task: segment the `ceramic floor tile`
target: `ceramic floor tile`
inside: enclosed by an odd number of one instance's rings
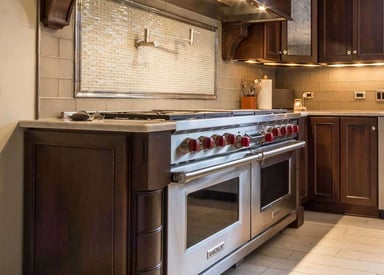
[[[337,257],[320,255],[314,254],[309,254],[302,260],[306,263],[313,263],[318,265],[331,267],[349,269],[355,271],[367,272],[376,273],[380,272],[384,270],[384,264],[377,263],[367,262],[363,260],[357,260],[341,258]]]
[[[292,250],[282,249],[276,247],[270,246],[266,246],[264,247],[260,247],[262,248],[258,249],[258,253],[263,255],[265,256],[269,256],[273,257],[286,259],[290,258],[290,257],[293,252]]]
[[[277,235],[246,257],[243,262],[238,268],[229,270],[225,275],[283,275],[287,274],[294,275],[384,275],[384,220],[372,218],[338,215],[315,212],[305,212],[305,220],[304,225],[297,229],[289,228]]]
[[[376,273],[374,272],[368,272],[353,270],[347,268],[342,268],[329,266],[325,266],[320,264],[309,263],[305,261],[305,259],[294,268],[293,272],[300,272],[305,274],[316,275],[322,275],[326,274],[331,275],[376,275]]]
[[[346,250],[340,250],[340,251],[337,255],[337,257],[349,259],[352,259],[366,262],[379,263],[384,264],[384,254],[376,254],[364,252],[364,253],[356,251]]]

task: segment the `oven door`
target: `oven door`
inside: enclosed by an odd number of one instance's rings
[[[167,259],[168,275],[177,275],[198,274],[249,240],[250,236],[250,164],[239,166],[217,171],[211,174],[200,177],[186,183],[171,183],[168,187],[168,209],[167,234],[168,238]]]
[[[263,154],[266,156],[262,162],[255,162],[252,164],[251,219],[251,234],[252,238],[256,236],[289,214],[296,209],[296,179],[295,150],[289,151],[285,151],[280,154],[274,154],[268,158],[268,150]]]

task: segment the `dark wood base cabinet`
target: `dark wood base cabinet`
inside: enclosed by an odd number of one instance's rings
[[[164,187],[168,184],[170,156],[168,132],[148,133],[109,133],[38,130],[26,130],[25,139],[25,178],[24,201],[24,259],[23,274],[117,274],[144,274],[159,275],[163,273]],[[148,158],[149,154],[156,157]]]
[[[338,213],[355,214],[378,217],[378,166],[377,151],[378,145],[377,122],[377,118],[369,117],[310,117],[309,134],[309,200],[305,205],[305,209]]]

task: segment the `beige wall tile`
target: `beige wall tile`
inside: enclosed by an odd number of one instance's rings
[[[319,87],[319,91],[329,91],[338,90],[338,82],[334,82],[335,81],[331,82],[320,82]]]
[[[77,98],[76,101],[76,109],[77,111],[81,110],[92,111],[103,111],[107,110],[107,100],[105,99],[89,99]]]
[[[381,85],[381,82],[377,81],[358,81],[356,84],[356,90],[368,90],[379,89]]]
[[[315,68],[310,71],[310,81],[320,82],[324,82],[329,81],[329,74],[330,74],[329,70],[327,70],[323,68]]]
[[[235,101],[239,100],[239,99],[241,95],[240,89],[224,89],[220,91],[220,100],[229,101]]]
[[[340,91],[355,91],[357,90],[357,86],[359,82],[353,81],[344,81],[346,80],[338,82],[339,84],[338,88],[339,88]]]
[[[58,97],[59,93],[59,80],[55,78],[41,78],[39,84],[39,92],[40,96],[45,97]]]
[[[65,39],[59,39],[59,57],[69,59],[74,59],[74,44],[73,40]]]
[[[74,87],[72,79],[59,79],[59,97],[65,97],[63,98],[69,97],[67,98],[72,98],[74,94]]]
[[[305,91],[320,91],[320,83],[322,82],[309,80],[303,79],[305,80],[301,81],[302,85],[302,90]]]
[[[316,91],[314,94],[314,99],[310,99],[305,101],[312,101],[310,100],[315,101],[313,100],[320,101],[329,101],[332,94],[331,92],[327,91]]]
[[[107,110],[110,111],[117,111],[128,110],[132,110],[133,108],[133,100],[125,99],[107,99]]]
[[[40,73],[40,77],[52,78],[56,78],[73,79],[74,70],[73,67],[73,61],[71,60],[55,58],[47,57],[41,57]]]
[[[207,108],[207,106],[206,104],[210,101],[192,100],[174,100],[170,102],[172,105],[174,109],[203,109]],[[216,108],[218,108],[217,106]]]
[[[41,36],[41,40],[40,42],[41,46],[40,51],[42,56],[52,56],[57,57],[59,54],[59,39],[56,37],[47,35],[43,33]]]
[[[344,91],[340,92],[330,92],[329,95],[329,100],[332,101],[354,101],[354,92],[348,91]]]
[[[40,103],[39,118],[61,117],[62,112],[65,111],[76,111],[76,103],[75,99],[65,99],[45,98],[40,98]]]

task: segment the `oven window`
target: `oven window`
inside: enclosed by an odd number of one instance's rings
[[[192,246],[239,220],[239,178],[235,178],[204,189],[191,193],[187,197],[187,248]]]
[[[285,196],[285,195],[289,194],[289,186],[290,182],[289,171],[289,159],[284,161],[280,162],[261,168],[261,191],[260,189],[261,196],[261,209],[262,209],[280,198]]]

